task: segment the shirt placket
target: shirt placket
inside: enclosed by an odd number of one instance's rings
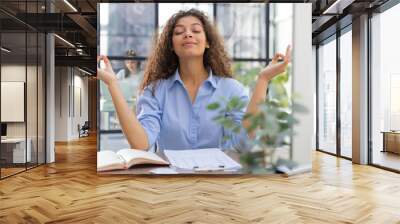
[[[198,140],[199,133],[200,127],[200,116],[201,98],[202,98],[201,95],[203,94],[202,89],[203,86],[201,86],[198,91],[194,104],[192,106],[192,114],[190,124],[190,139],[193,147],[197,144]]]

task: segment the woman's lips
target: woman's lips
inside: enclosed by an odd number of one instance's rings
[[[185,43],[184,42],[183,47],[191,47],[196,45],[196,43]]]

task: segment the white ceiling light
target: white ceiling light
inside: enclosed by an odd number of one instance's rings
[[[342,14],[344,9],[354,2],[354,0],[337,0],[327,8],[322,14]]]
[[[78,67],[78,71],[79,70],[84,73],[88,75],[93,75],[87,71],[82,69]]]
[[[54,34],[55,36],[56,37],[65,43],[73,48],[75,48],[75,45],[74,45],[65,39],[60,36],[56,34]]]
[[[78,12],[78,10],[69,2],[67,1],[69,0],[64,0],[64,1],[73,11]]]
[[[0,48],[2,52],[3,51],[7,53],[10,53],[12,51],[6,48],[2,47]]]

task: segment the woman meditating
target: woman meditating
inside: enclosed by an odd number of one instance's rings
[[[252,95],[250,99],[243,85],[233,78],[230,60],[226,52],[221,38],[205,14],[195,9],[181,11],[173,15],[167,22],[147,62],[135,114],[129,107],[123,96],[110,62],[106,56],[99,56],[97,61],[104,61],[104,68],[98,68],[97,77],[106,84],[112,98],[122,130],[131,147],[135,149],[148,150],[156,143],[160,149],[178,150],[208,148],[240,148],[252,134],[246,132],[249,123],[242,120],[245,113],[256,114],[258,110],[258,104],[265,101],[268,84],[273,77],[285,71],[291,57],[291,50],[288,46],[285,55],[277,53],[269,65],[260,72]],[[207,110],[207,105],[214,102],[219,102],[222,98],[229,99],[235,96],[247,102],[247,107],[241,111],[234,111],[227,115],[244,128],[238,133],[227,130],[212,119],[217,115],[217,111]],[[228,136],[228,140],[221,145],[223,137]]]

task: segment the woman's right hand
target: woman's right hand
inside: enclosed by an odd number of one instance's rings
[[[104,68],[98,67],[97,70],[97,78],[101,80],[108,86],[117,81],[117,78],[112,68],[112,66],[109,60],[106,56],[102,55],[97,57],[97,63],[99,67],[100,61],[104,61],[105,66]]]

